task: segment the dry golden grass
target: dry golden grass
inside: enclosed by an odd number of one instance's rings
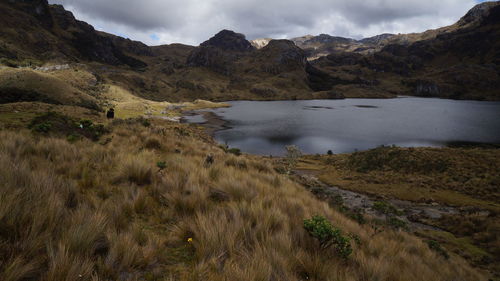
[[[115,114],[117,118],[130,118],[148,115],[160,117],[163,116],[178,116],[179,112],[175,110],[170,110],[171,107],[179,107],[183,110],[194,110],[208,108],[228,107],[228,103],[219,103],[202,100],[196,100],[193,102],[173,103],[167,102],[161,102],[149,100],[136,96],[124,88],[114,85],[105,85],[104,88],[103,97],[109,105],[115,108]]]
[[[486,276],[471,268],[460,258],[453,255],[448,261],[432,251],[419,239],[406,233],[387,230],[378,234],[368,225],[361,226],[314,198],[310,193],[287,178],[274,172],[262,158],[228,155],[212,143],[203,141],[189,126],[182,126],[156,120],[147,128],[136,122],[116,120],[112,125],[112,141],[105,145],[84,140],[72,143],[62,139],[31,136],[29,132],[0,131],[0,267],[1,280],[315,280],[487,280]],[[316,214],[323,215],[346,233],[357,234],[362,244],[353,244],[354,254],[345,262],[329,250],[321,250],[317,241],[310,237],[303,228],[303,220]],[[213,153],[215,161],[211,166],[204,165],[205,156]],[[146,145],[153,139],[160,141],[161,148]],[[167,168],[160,170],[155,164],[163,160]]]
[[[472,263],[497,273],[498,279],[499,266],[500,240],[497,234],[500,228],[499,214],[500,210],[499,196],[500,150],[488,148],[411,148],[381,147],[368,151],[327,156],[308,156],[302,159],[298,166],[299,169],[308,170],[318,175],[319,179],[328,184],[346,189],[379,197],[402,199],[419,203],[435,203],[456,206],[460,213],[455,215],[448,215],[438,219],[426,218],[419,222],[435,226],[444,231],[418,231],[419,236],[438,241],[448,250],[460,254]]]
[[[69,77],[69,75],[58,77],[49,73],[45,73],[29,69],[5,68],[0,70],[0,94],[5,95],[15,91],[20,100],[9,100],[6,102],[24,101],[27,99],[37,99],[43,101],[47,101],[50,103],[68,105],[77,105],[92,108],[97,108],[97,101],[93,96],[89,95],[87,89],[74,87],[77,83],[76,81],[70,82],[62,77]],[[77,79],[83,72],[76,74],[72,74],[72,78]]]
[[[431,201],[458,206],[476,206],[495,211],[500,211],[500,195],[498,188],[500,181],[500,150],[480,148],[471,149],[459,148],[414,148],[381,147],[372,150],[350,154],[342,154],[318,157],[311,156],[299,163],[299,169],[303,169],[317,171],[321,180],[330,184],[354,191],[397,198],[405,200],[425,202]]]

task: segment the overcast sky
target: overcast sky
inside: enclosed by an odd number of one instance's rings
[[[179,0],[49,0],[50,3],[63,4],[66,9],[73,12],[76,18],[90,23],[97,29],[153,45],[176,43],[196,45],[206,40],[222,29],[228,29],[245,34],[249,40],[266,37],[275,38],[291,38],[308,34],[316,35],[322,33],[359,39],[383,33],[399,33],[420,32],[454,23],[479,1],[475,0]]]

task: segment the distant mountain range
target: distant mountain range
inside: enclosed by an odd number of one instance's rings
[[[393,44],[409,45],[418,41],[427,40],[435,38],[439,35],[452,32],[472,26],[479,22],[490,13],[490,9],[498,5],[498,2],[486,2],[476,6],[472,9],[456,23],[452,25],[419,33],[401,34],[394,34],[386,33],[358,40],[350,38],[334,36],[326,34],[321,34],[317,36],[307,35],[290,39],[299,47],[305,50],[309,60],[312,60],[334,53],[347,52],[353,52],[363,54],[369,54],[379,51],[385,46]],[[249,41],[253,46],[259,49],[267,45],[272,38],[262,38]]]
[[[412,95],[461,99],[500,100],[500,2],[488,2],[477,5],[454,25],[421,33],[407,34],[384,34],[360,40],[327,35],[307,36],[286,40],[259,39],[247,41],[244,35],[227,30],[223,30],[199,46],[174,44],[151,47],[139,42],[98,31],[88,24],[78,20],[60,5],[49,5],[46,0],[1,0],[0,8],[0,64],[11,66],[27,66],[73,64],[84,65],[99,83],[115,84],[128,90],[138,96],[150,99],[175,101],[201,98],[213,100],[233,100],[242,99],[265,100],[359,97],[394,97],[398,95]],[[0,102],[13,99],[12,85],[3,83],[0,71]],[[22,100],[24,95],[19,95],[17,99]],[[37,95],[30,92],[31,99]]]

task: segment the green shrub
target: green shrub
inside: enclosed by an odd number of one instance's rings
[[[52,127],[52,126],[51,122],[42,122],[44,123],[35,124],[32,126],[32,130],[39,133],[48,133]]]
[[[400,148],[393,146],[382,146],[377,148],[362,152],[357,152],[353,153],[349,156],[347,166],[351,169],[355,171],[364,173],[372,171],[385,171],[389,170],[410,173],[419,173],[423,174],[437,172],[443,172],[449,169],[450,165],[449,161],[441,158],[428,158],[423,155],[416,154],[413,150]]]
[[[156,166],[160,169],[158,170],[162,170],[166,168],[166,161],[158,161],[156,164]]]
[[[143,119],[142,118],[141,123],[144,127],[149,127],[151,126],[151,122],[147,119]]]
[[[346,260],[352,252],[352,248],[350,242],[351,238],[342,235],[342,231],[338,228],[333,227],[329,221],[325,218],[321,216],[314,216],[310,219],[304,219],[304,227],[309,234],[313,237],[317,239],[320,243],[321,248],[326,249],[330,247],[333,247],[338,255]]]
[[[80,127],[84,129],[88,129],[93,127],[93,122],[90,120],[88,120],[84,119],[86,120],[81,120],[80,123]]]
[[[47,112],[32,119],[28,126],[33,132],[40,133],[50,133],[51,135],[55,135],[65,137],[69,140],[75,139],[74,136],[82,136],[90,139],[96,142],[104,134],[108,133],[108,131],[102,124],[95,124],[90,120],[83,120],[77,121],[74,119],[65,115],[55,112]]]
[[[392,205],[386,202],[382,201],[377,201],[373,203],[373,209],[387,215],[388,214],[402,215],[402,212]]]
[[[348,213],[348,216],[360,224],[365,224],[366,222],[366,220],[364,216],[361,212],[357,211],[356,211]]]
[[[67,139],[68,142],[73,143],[79,140],[81,140],[82,136],[78,134],[72,134],[68,135],[66,139]]]
[[[441,247],[440,243],[434,240],[430,240],[426,241],[428,246],[431,250],[435,251],[439,254],[443,256],[443,257],[447,259],[449,258],[449,254]]]
[[[237,156],[240,156],[241,154],[241,150],[238,148],[231,148],[226,150],[228,151],[226,152],[233,154]]]
[[[399,229],[399,228],[403,229],[407,229],[408,226],[406,222],[396,217],[390,217],[388,221],[388,224],[393,227]]]

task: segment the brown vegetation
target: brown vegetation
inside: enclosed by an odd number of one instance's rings
[[[141,122],[116,120],[110,127],[109,143],[99,143],[84,139],[71,143],[61,138],[40,136],[35,138],[28,132],[0,132],[0,256],[0,275],[5,280],[294,280],[487,280],[457,256],[446,259],[429,249],[425,243],[410,234],[388,230],[377,234],[369,225],[361,226],[337,212],[282,175],[276,174],[262,158],[233,155],[198,137],[199,133],[191,127],[156,121],[146,128]],[[303,220],[317,214],[324,216],[336,227],[359,238],[360,244],[352,243],[353,254],[345,261],[320,245],[303,227]],[[203,165],[207,154],[215,156],[213,165]]]
[[[469,148],[414,148],[380,147],[369,151],[323,156],[307,156],[299,163],[298,168],[311,171],[317,174],[320,180],[330,185],[357,192],[368,194],[374,198],[399,199],[430,205],[435,204],[456,207],[457,213],[438,218],[424,217],[412,217],[413,221],[437,227],[444,231],[418,230],[417,234],[428,239],[439,241],[448,250],[460,254],[476,265],[484,267],[496,273],[500,272],[498,256],[499,251],[500,201],[499,193],[500,179],[500,149],[475,147]]]

